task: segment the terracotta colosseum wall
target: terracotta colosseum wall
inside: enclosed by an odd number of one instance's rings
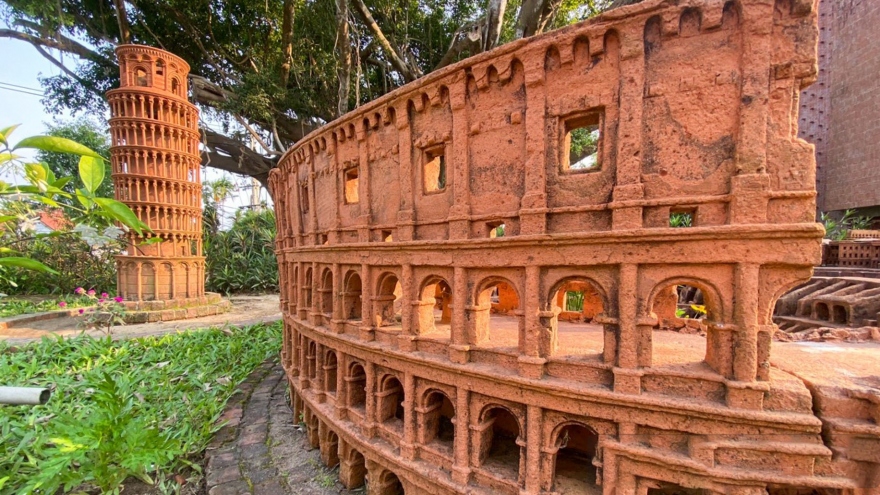
[[[509,44],[428,75],[354,111],[310,134],[286,153],[268,180],[276,206],[284,320],[283,363],[291,384],[296,420],[305,422],[311,442],[350,488],[369,480],[369,493],[726,493],[749,494],[851,489],[868,483],[872,470],[825,445],[808,388],[792,375],[770,366],[771,315],[776,298],[808,277],[819,260],[822,229],[814,223],[815,165],[812,146],[797,138],[797,96],[816,76],[816,8],[806,0],[649,0],[564,29]],[[676,286],[699,288],[707,316],[698,323],[706,338],[656,330],[658,315],[676,311]]]

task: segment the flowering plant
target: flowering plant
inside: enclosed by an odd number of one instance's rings
[[[108,292],[101,292],[100,294],[94,289],[87,290],[82,287],[77,287],[74,292],[77,296],[89,298],[94,302],[94,306],[90,308],[81,308],[77,311],[84,317],[79,326],[85,329],[89,329],[93,328],[103,331],[106,335],[111,335],[111,327],[114,325],[124,325],[125,306],[122,304],[124,299],[120,296],[115,296],[110,298]]]

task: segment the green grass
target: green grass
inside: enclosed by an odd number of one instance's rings
[[[16,299],[0,299],[0,318],[5,318],[19,315],[51,311],[62,309],[72,309],[80,307],[85,307],[94,305],[95,301],[86,297],[82,297],[73,295],[75,296],[64,297],[56,299],[49,299],[41,301],[36,301]],[[63,308],[58,305],[62,300],[67,305]]]
[[[236,387],[261,361],[276,355],[280,346],[280,323],[223,331],[217,329],[119,341],[82,337],[35,342],[13,352],[0,341],[0,377],[4,386],[55,386],[52,399],[44,406],[0,406],[0,495],[13,495],[99,488],[103,493],[118,493],[119,484],[130,475],[153,483],[198,466],[203,450],[217,428],[215,423]]]

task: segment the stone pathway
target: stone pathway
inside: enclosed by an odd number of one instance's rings
[[[206,478],[208,495],[277,495],[292,494],[319,495],[364,493],[363,488],[352,491],[346,490],[338,481],[338,468],[326,469],[320,459],[320,450],[309,448],[304,429],[294,423],[288,400],[287,385],[281,365],[275,361],[267,361],[257,368],[239,387],[239,392],[231,398],[221,419],[228,422],[214,437],[206,453]]]
[[[278,293],[267,295],[234,295],[229,298],[233,308],[227,313],[184,320],[125,325],[113,327],[113,338],[130,338],[157,335],[195,329],[201,329],[226,325],[243,326],[277,321],[281,319]],[[5,340],[11,345],[21,345],[45,336],[59,335],[69,337],[82,333],[82,329],[78,328],[81,317],[75,316],[42,320],[10,328],[0,328],[0,340]],[[104,337],[103,332],[92,330],[85,333],[97,337]]]

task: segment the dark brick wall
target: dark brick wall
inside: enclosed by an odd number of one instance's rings
[[[819,79],[815,84],[802,93],[799,135],[816,145],[818,173],[817,171],[818,208],[824,212],[854,208],[865,208],[880,205],[880,45],[877,35],[880,24],[880,0],[822,0],[820,6],[820,20]]]

